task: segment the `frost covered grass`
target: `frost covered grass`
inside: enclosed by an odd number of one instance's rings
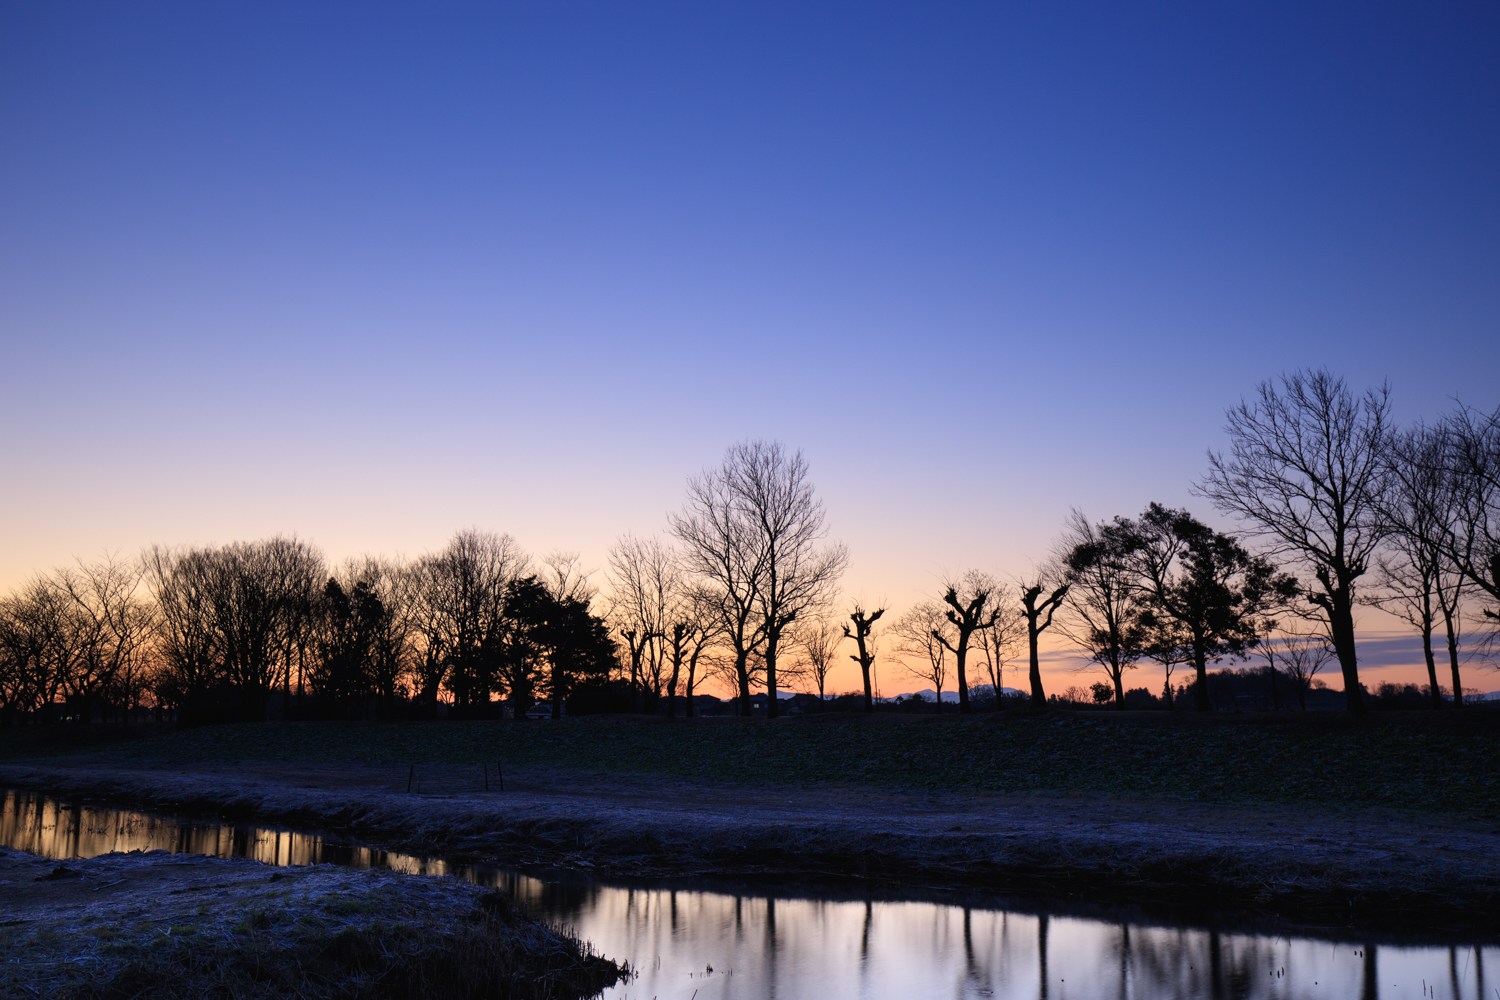
[[[1198,802],[1312,804],[1325,808],[1383,807],[1484,818],[1500,818],[1500,711],[1473,710],[1461,719],[1420,712],[1353,723],[1339,717],[1287,716],[1258,724],[1171,720],[1171,724],[1114,719],[1100,714],[956,718],[822,717],[780,720],[706,719],[674,722],[628,717],[595,717],[555,721],[395,723],[263,723],[157,731],[119,742],[70,742],[57,734],[18,730],[0,734],[0,755],[12,760],[106,755],[111,762],[261,762],[491,765],[758,785],[844,785],[902,790],[1075,793]]]
[[[167,855],[162,852],[111,855],[61,864],[0,848],[0,995],[61,998],[323,997],[568,997],[589,996],[617,980],[620,970],[576,941],[519,913],[508,896],[455,881],[322,866],[276,870],[250,861]]]

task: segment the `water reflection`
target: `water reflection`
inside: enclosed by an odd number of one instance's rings
[[[101,807],[67,805],[42,797],[10,792],[0,813],[0,843],[55,858],[84,857],[116,850],[153,849],[252,858],[271,864],[333,863],[457,877],[511,890],[541,915],[572,928],[608,956],[630,960],[639,977],[606,993],[607,998],[676,1000],[830,998],[990,997],[1062,1000],[1201,998],[1362,998],[1427,997],[1457,1000],[1500,1000],[1491,982],[1500,953],[1496,947],[1367,946],[1085,919],[913,901],[827,899],[814,896],[613,886],[591,881],[543,879],[517,871],[468,868],[428,859],[330,843],[315,835],[259,827],[181,820]]]

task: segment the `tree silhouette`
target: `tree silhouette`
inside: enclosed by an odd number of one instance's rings
[[[868,613],[857,603],[849,617],[854,627],[852,631],[848,625],[843,626],[844,637],[854,639],[857,646],[857,655],[849,657],[859,664],[862,673],[864,697],[864,712],[873,712],[872,670],[877,654],[872,634],[874,626],[887,609],[880,608]]]
[[[1026,623],[1029,654],[1029,677],[1032,705],[1036,708],[1046,707],[1046,697],[1041,680],[1039,658],[1039,640],[1041,633],[1051,626],[1056,612],[1068,594],[1071,585],[1055,570],[1044,570],[1029,582],[1023,581],[1020,586],[1020,596],[1023,616]]]
[[[968,714],[971,710],[966,669],[967,656],[974,633],[992,628],[1000,616],[998,597],[1002,591],[1000,585],[986,574],[971,570],[956,584],[951,583],[944,589],[943,602],[947,607],[943,615],[950,626],[950,630],[934,630],[932,636],[948,651],[953,653],[957,678],[960,714]]]
[[[1184,510],[1172,510],[1152,502],[1137,522],[1119,518],[1111,530],[1122,535],[1144,589],[1139,620],[1146,632],[1145,643],[1163,649],[1173,642],[1182,642],[1185,659],[1193,663],[1196,674],[1196,708],[1201,711],[1211,711],[1206,669],[1208,660],[1241,655],[1259,643],[1267,613],[1295,598],[1298,585],[1293,577],[1279,572],[1266,557],[1251,555],[1234,537],[1210,529]]]
[[[1094,525],[1076,508],[1071,514],[1061,560],[1071,582],[1067,605],[1073,614],[1063,620],[1060,629],[1088,652],[1093,660],[1104,668],[1113,687],[1115,708],[1124,709],[1123,673],[1145,654],[1147,631],[1141,624],[1140,585],[1130,562],[1133,536],[1119,524]]]
[[[1261,383],[1256,403],[1242,402],[1227,412],[1230,454],[1209,453],[1210,471],[1196,489],[1222,511],[1234,515],[1306,568],[1312,582],[1305,584],[1305,598],[1319,609],[1339,659],[1344,681],[1347,708],[1356,713],[1365,711],[1359,680],[1353,616],[1356,581],[1370,569],[1375,550],[1389,529],[1380,514],[1380,501],[1387,484],[1386,450],[1389,433],[1389,389],[1385,384],[1357,399],[1342,380],[1325,370],[1294,373],[1280,378],[1280,389],[1270,381]]]

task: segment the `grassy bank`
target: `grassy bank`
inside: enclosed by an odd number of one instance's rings
[[[672,722],[629,717],[591,717],[554,722],[274,723],[150,730],[137,727],[34,727],[0,732],[0,759],[176,763],[248,761],[309,763],[466,764],[647,775],[709,782],[796,786],[837,785],[912,790],[1079,794],[1205,802],[1257,802],[1344,808],[1382,807],[1483,818],[1500,818],[1500,712],[1475,711],[1461,718],[1439,713],[1394,714],[1357,723],[1331,714],[1242,719],[1056,714],[1040,717],[821,717],[781,720],[708,719]]]
[[[457,882],[320,866],[272,871],[259,863],[163,854],[116,854],[61,864],[0,848],[0,867],[7,889],[0,897],[0,941],[7,958],[0,966],[0,995],[59,998],[175,1000],[202,996],[334,998],[579,998],[592,995],[619,978],[620,970],[573,939],[527,917],[504,895]]]

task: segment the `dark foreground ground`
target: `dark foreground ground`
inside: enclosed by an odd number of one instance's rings
[[[621,718],[522,723],[270,724],[108,735],[96,726],[87,746],[70,734],[4,733],[0,783],[76,799],[92,798],[164,811],[290,825],[393,850],[483,863],[571,868],[607,877],[664,876],[853,880],[871,885],[963,889],[1246,916],[1288,927],[1366,928],[1500,938],[1500,715],[1476,712],[1459,720],[1428,712],[1356,723],[1336,717],[1225,721],[1081,717],[749,720],[713,719],[687,723]],[[505,790],[499,792],[494,765],[504,768]]]
[[[620,969],[571,939],[518,913],[507,897],[459,882],[329,866],[276,869],[254,862],[152,852],[110,855],[60,864],[0,848],[0,995],[59,998],[336,997],[455,997],[578,998],[594,994],[620,977]]]

